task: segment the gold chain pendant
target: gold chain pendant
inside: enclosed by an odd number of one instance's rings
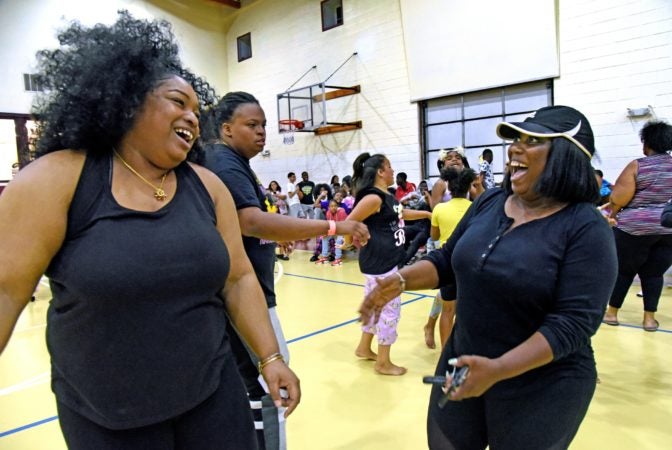
[[[162,188],[157,188],[155,191],[154,196],[156,200],[160,201],[164,201],[167,197],[166,193],[165,192]]]

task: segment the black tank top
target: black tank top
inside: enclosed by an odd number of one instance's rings
[[[399,218],[399,204],[395,197],[376,188],[372,187],[363,190],[357,194],[355,205],[365,196],[371,194],[378,195],[382,201],[380,210],[363,221],[367,225],[371,237],[366,246],[361,247],[359,259],[359,265],[362,273],[374,275],[386,273],[399,264],[404,256],[405,233]]]
[[[192,168],[186,162],[176,168],[177,188],[175,197],[156,212],[135,211],[120,206],[111,194],[111,158],[88,155],[70,207],[65,241],[47,270],[53,296],[48,313],[47,341],[52,361],[52,388],[58,400],[98,424],[113,429],[138,427],[168,419],[192,408],[204,400],[219,386],[222,366],[233,362],[225,329],[226,317],[222,300],[218,296],[229,273],[229,254],[216,227],[215,207],[208,192]]]

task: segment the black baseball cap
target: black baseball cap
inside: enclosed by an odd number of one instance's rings
[[[595,152],[594,137],[589,121],[581,112],[571,107],[558,105],[541,108],[522,122],[503,122],[498,125],[496,131],[499,137],[509,140],[518,137],[521,132],[531,136],[549,138],[562,137],[572,142],[591,159]]]

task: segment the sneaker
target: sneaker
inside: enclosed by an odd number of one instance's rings
[[[331,262],[331,266],[338,266],[342,265],[342,259],[338,258],[339,259],[335,259]]]
[[[281,260],[288,261],[289,259],[289,257],[285,255],[278,255],[280,254],[276,255],[276,258]]]
[[[328,258],[330,262],[333,262],[335,260],[335,256],[333,255],[329,255],[329,257]]]
[[[324,264],[328,263],[328,259],[322,256],[318,256],[320,257],[315,261],[315,264]]]
[[[310,258],[310,262],[316,262],[318,259],[318,255],[315,255],[315,254]]]

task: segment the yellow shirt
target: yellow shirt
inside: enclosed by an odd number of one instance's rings
[[[471,201],[465,198],[453,198],[447,202],[437,204],[432,213],[431,225],[440,229],[440,237],[439,239],[440,245],[441,247],[451,235],[459,222],[471,204]]]

